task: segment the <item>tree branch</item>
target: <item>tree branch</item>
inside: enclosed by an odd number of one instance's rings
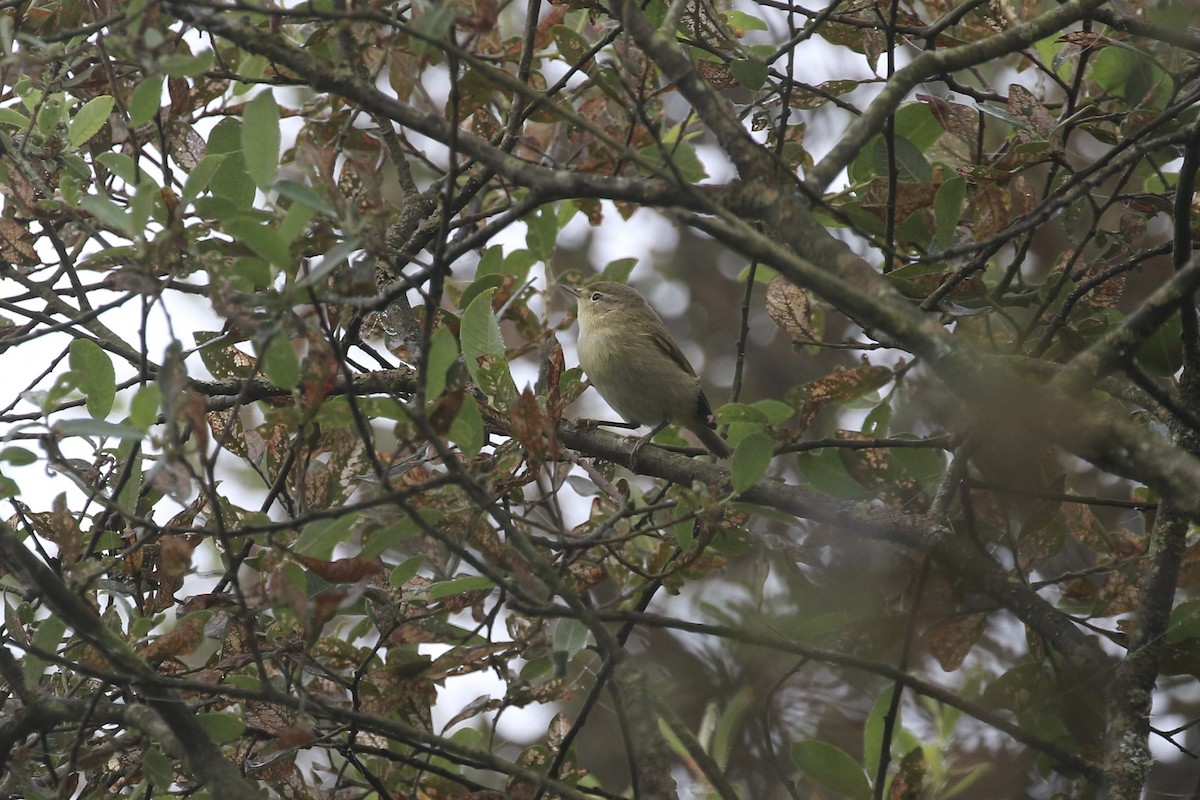
[[[138,657],[128,645],[97,616],[94,610],[27,548],[6,523],[0,522],[0,561],[19,576],[24,585],[37,592],[48,608],[63,619],[77,634],[97,649],[116,671],[127,674],[135,688],[140,687],[141,701],[158,715],[178,743],[181,757],[198,781],[209,787],[215,795],[234,800],[262,800],[259,792],[222,753],[197,720],[194,713],[177,693],[157,686],[158,676],[154,669]]]
[[[1046,638],[1086,679],[1104,682],[1113,664],[1093,640],[1083,634],[1069,619],[1026,585],[1019,582],[941,520],[914,514],[907,514],[874,503],[843,500],[774,481],[762,481],[739,495],[739,500],[772,508],[803,518],[836,526],[851,533],[928,553],[966,578],[971,585],[984,592]],[[639,472],[689,486],[697,482],[720,492],[728,483],[728,472],[715,465],[648,446],[639,451],[636,465]],[[632,445],[629,439],[603,430],[578,427],[565,421],[558,429],[560,439],[566,446],[629,467]]]
[[[911,63],[894,74],[878,97],[849,126],[829,153],[810,170],[805,182],[810,191],[818,195],[856,158],[871,137],[882,130],[885,121],[919,84],[936,76],[979,65],[1006,54],[1026,48],[1049,35],[1085,18],[1108,0],[1068,0],[1044,14],[987,39],[953,48],[922,52]]]

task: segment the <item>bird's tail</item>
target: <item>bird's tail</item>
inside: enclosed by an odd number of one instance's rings
[[[704,426],[698,426],[691,431],[697,435],[708,450],[720,458],[726,458],[732,455],[732,450],[729,445],[721,435],[714,430]]]

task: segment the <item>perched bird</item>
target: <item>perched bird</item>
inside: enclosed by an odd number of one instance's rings
[[[677,424],[696,434],[707,448],[718,457],[728,457],[733,452],[728,444],[715,430],[711,409],[694,369],[671,337],[663,321],[636,290],[622,283],[603,281],[580,288],[563,287],[577,298],[579,327],[578,350],[580,365],[602,397],[632,428],[650,424],[654,429],[637,443],[633,454],[668,424]]]

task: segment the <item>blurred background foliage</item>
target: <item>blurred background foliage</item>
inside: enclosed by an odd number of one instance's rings
[[[7,372],[0,482],[4,504],[0,787],[10,796],[236,796],[261,789],[292,797],[1073,797],[1195,793],[1197,628],[1193,538],[1185,539],[1167,599],[1146,597],[1161,484],[1139,461],[1108,463],[1038,428],[1040,385],[1120,335],[1121,368],[1070,396],[1082,420],[1102,403],[1139,435],[1150,463],[1189,450],[1195,311],[1187,291],[1168,321],[1127,331],[1160,287],[1192,270],[1200,37],[1193,3],[837,3],[815,9],[790,2],[381,2],[275,5],[48,0],[3,8],[0,113],[0,347]],[[698,370],[736,455],[713,468],[673,429],[631,465],[627,441],[571,425],[575,416],[612,418],[575,367],[573,309],[556,286],[626,279],[649,296]],[[1135,693],[1110,690],[1136,624],[1156,609],[1167,622],[1151,643],[1155,768],[1114,746]],[[930,354],[937,342],[1014,391],[973,395]],[[187,702],[204,729],[158,709],[167,730],[126,710],[169,693]]]

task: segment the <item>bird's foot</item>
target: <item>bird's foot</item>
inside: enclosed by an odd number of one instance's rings
[[[629,466],[632,472],[637,472],[637,463],[639,453],[644,446],[652,441],[654,437],[667,426],[667,422],[663,421],[650,430],[651,431],[643,436],[638,438],[630,452],[629,461]]]

